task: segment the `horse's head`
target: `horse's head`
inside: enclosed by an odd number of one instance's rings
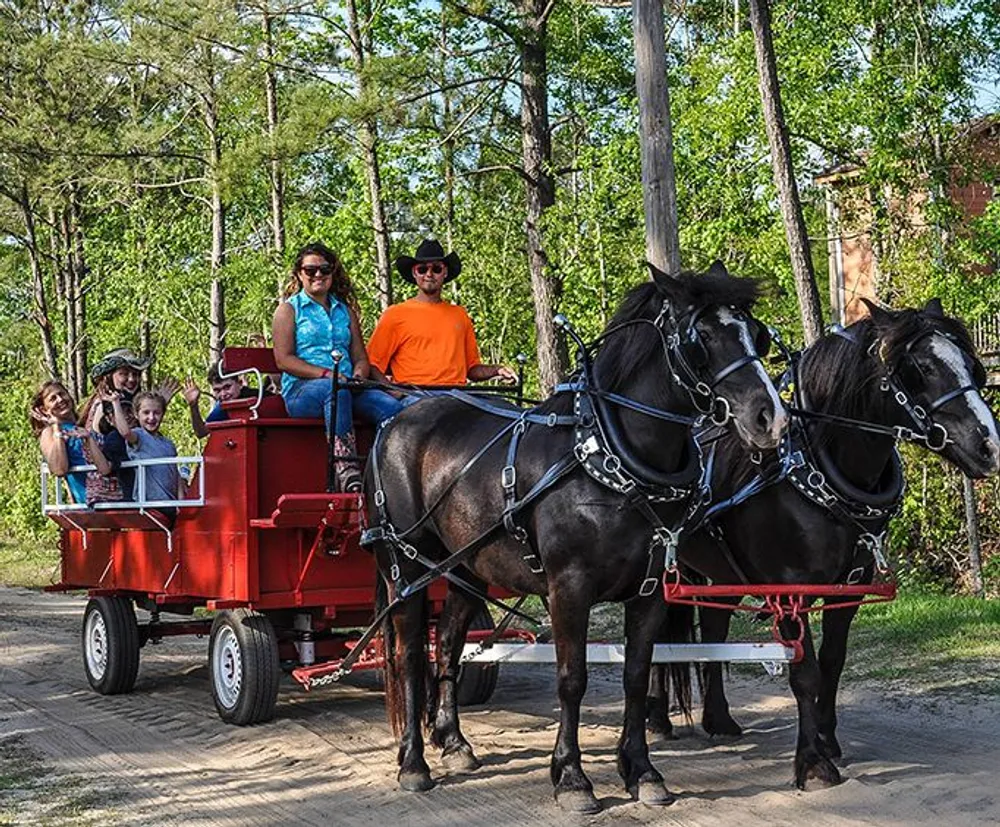
[[[979,393],[986,381],[986,373],[962,321],[944,314],[939,300],[933,299],[921,310],[890,311],[867,301],[876,335],[876,355],[884,364],[888,381],[906,414],[906,426],[922,432],[927,445],[960,468],[968,476],[980,479],[1000,471],[1000,437],[994,415]]]
[[[777,393],[760,360],[770,345],[769,329],[753,317],[751,311],[758,294],[755,281],[731,277],[721,262],[715,262],[706,273],[670,277],[652,267],[653,278],[661,301],[660,318],[667,336],[667,359],[674,378],[688,393],[698,410],[711,413],[716,422],[732,421],[741,440],[751,448],[768,449],[777,445],[788,423],[788,417]]]

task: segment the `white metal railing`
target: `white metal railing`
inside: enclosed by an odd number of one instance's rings
[[[41,462],[41,497],[43,514],[96,510],[105,511],[175,507],[202,507],[205,502],[204,461],[202,456],[186,456],[127,461],[120,464],[122,468],[134,468],[136,472],[135,486],[132,500],[97,502],[93,504],[66,502],[64,498],[64,486],[59,483],[60,477],[56,477],[56,485],[49,484],[53,475],[45,462]],[[162,465],[177,465],[180,479],[187,482],[197,470],[197,496],[185,499],[146,500],[146,468]],[[97,470],[94,465],[72,466],[66,474]]]
[[[1000,353],[1000,313],[980,318],[973,323],[970,330],[975,348],[980,354],[985,355]]]
[[[242,376],[247,375],[254,375],[257,385],[257,394],[256,399],[249,408],[251,421],[257,419],[258,414],[257,412],[262,402],[264,393],[264,378],[260,370],[255,367],[234,371],[230,373],[225,371],[224,361],[220,360],[218,367],[218,371],[220,379],[237,379]]]

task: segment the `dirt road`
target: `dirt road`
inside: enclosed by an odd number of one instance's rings
[[[307,694],[290,683],[283,688],[274,722],[245,730],[221,723],[208,693],[205,640],[177,639],[144,649],[136,691],[129,696],[103,697],[89,691],[78,651],[83,599],[0,588],[0,824],[285,825],[538,825],[633,823],[703,825],[954,825],[1000,823],[1000,716],[995,702],[919,699],[901,693],[856,689],[845,691],[840,715],[846,784],[805,794],[791,787],[796,712],[784,678],[732,679],[733,712],[748,730],[739,741],[719,742],[695,730],[676,741],[653,741],[653,759],[680,800],[668,809],[649,809],[630,800],[618,782],[614,754],[620,716],[620,671],[610,668],[592,669],[581,734],[585,764],[605,811],[588,819],[566,817],[553,804],[547,768],[555,733],[556,708],[551,667],[508,667],[489,708],[465,712],[463,725],[485,766],[472,774],[448,774],[428,755],[439,786],[424,796],[396,791],[393,741],[385,721],[381,694],[363,680]]]

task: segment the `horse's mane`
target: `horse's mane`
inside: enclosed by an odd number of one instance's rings
[[[830,412],[856,419],[866,419],[874,412],[876,406],[884,404],[885,394],[877,393],[877,385],[881,380],[882,372],[876,361],[869,356],[869,350],[878,335],[881,339],[881,356],[890,370],[895,369],[905,354],[907,344],[928,331],[939,331],[953,338],[962,350],[975,358],[975,350],[967,329],[959,319],[934,315],[921,310],[906,309],[898,311],[884,311],[889,322],[878,330],[870,317],[847,327],[847,333],[856,341],[856,345],[839,335],[826,335],[804,352],[799,371],[799,377],[808,404],[817,411]]]
[[[595,373],[601,387],[610,390],[620,387],[661,348],[660,333],[649,324],[627,324],[640,319],[654,320],[661,311],[664,299],[668,298],[678,314],[711,306],[730,306],[742,311],[749,311],[758,297],[758,287],[754,281],[713,272],[700,275],[686,271],[671,280],[669,286],[663,287],[652,281],[646,281],[635,286],[626,295],[601,336],[602,343],[595,359]]]

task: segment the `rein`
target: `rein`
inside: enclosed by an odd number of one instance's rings
[[[621,455],[628,459],[628,450],[616,437],[616,429],[601,421],[605,406],[610,404],[688,428],[703,419],[656,408],[598,387],[593,375],[590,350],[616,332],[634,324],[651,324],[657,331],[666,364],[674,381],[689,393],[693,405],[704,414],[722,409],[722,417],[712,416],[719,426],[730,419],[731,405],[713,390],[721,381],[743,367],[760,359],[759,354],[745,354],[720,370],[707,382],[701,381],[684,354],[681,336],[669,302],[665,298],[656,319],[635,319],[614,326],[587,347],[564,316],[555,320],[579,346],[579,379],[556,390],[575,394],[573,416],[496,406],[461,390],[449,389],[440,393],[510,422],[490,438],[465,464],[415,523],[398,532],[389,519],[378,456],[383,431],[380,427],[370,454],[379,524],[362,532],[361,545],[366,547],[383,540],[390,554],[390,575],[396,595],[380,612],[336,672],[333,681],[348,673],[389,613],[403,601],[442,576],[484,598],[494,601],[454,575],[453,570],[464,563],[501,528],[530,549],[523,557],[534,574],[545,574],[541,562],[529,545],[527,531],[515,523],[515,517],[581,464],[591,476],[626,496],[627,503],[638,510],[654,527],[647,568],[638,596],[653,595],[662,578],[653,575],[660,547],[664,550],[663,565],[675,554],[680,535],[704,500],[699,472],[685,488],[663,487],[660,480],[651,483],[624,470]],[[511,438],[501,476],[505,505],[502,517],[445,560],[435,563],[422,555],[405,539],[425,523],[464,476],[509,433]],[[573,426],[576,430],[573,447],[557,460],[519,500],[516,495],[516,455],[520,438],[531,424],[552,428]],[[663,501],[691,500],[679,524],[668,530],[648,500]],[[427,570],[410,584],[403,584],[398,554],[423,566]],[[698,313],[688,314],[688,345],[693,341]],[[695,461],[701,470],[701,451],[691,439],[692,453],[688,465]],[[707,410],[698,405],[698,395],[709,398]],[[593,461],[602,454],[600,471],[593,468]]]
[[[771,614],[773,638],[794,649],[793,663],[803,658],[804,617],[807,613],[893,600],[896,593],[895,581],[863,584],[867,566],[856,565],[846,573],[846,583],[782,585],[751,584],[732,555],[718,526],[710,521],[719,514],[744,502],[767,488],[787,479],[805,496],[860,529],[853,564],[861,551],[870,553],[876,570],[883,575],[892,573],[883,552],[886,522],[895,514],[901,500],[903,484],[897,452],[894,458],[898,483],[886,502],[877,504],[850,501],[831,487],[821,470],[806,427],[797,428],[803,449],[794,451],[790,432],[778,448],[778,471],[771,476],[757,475],[732,496],[707,508],[699,525],[714,535],[741,584],[704,586],[684,584],[676,560],[668,563],[663,585],[666,602],[734,611],[739,610]],[[880,389],[891,394],[916,427],[889,426],[807,409],[798,375],[798,358],[786,349],[778,336],[772,333],[790,364],[785,385],[790,378],[795,406],[788,408],[790,414],[801,422],[811,420],[922,444],[934,451],[942,451],[951,441],[945,428],[932,420],[933,413],[967,392],[979,390],[975,385],[965,384],[943,394],[924,408],[915,404],[877,352],[878,338],[867,351],[882,366]],[[763,598],[764,605],[744,606],[719,601],[723,598],[740,598],[748,596]],[[904,345],[908,355],[919,340],[938,331],[922,332]],[[861,348],[858,339],[843,329],[835,328],[833,332]],[[781,623],[793,624],[791,636],[781,633]],[[810,602],[822,598],[822,606]]]

